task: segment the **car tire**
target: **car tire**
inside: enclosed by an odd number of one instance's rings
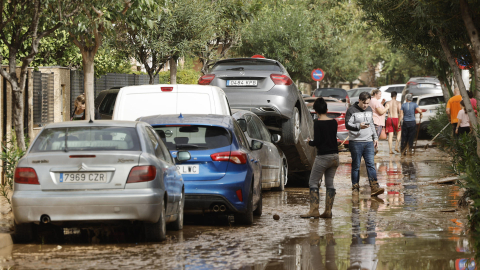
[[[300,134],[300,114],[297,107],[294,107],[293,110],[292,117],[282,123],[282,135],[283,143],[286,145],[295,145],[298,141]]]
[[[166,239],[166,233],[165,204],[163,200],[162,200],[160,208],[161,210],[160,216],[157,222],[153,223],[144,223],[144,227],[145,239],[148,242],[158,242],[162,241]]]
[[[259,200],[257,204],[257,208],[253,211],[253,215],[256,216],[260,217],[262,215],[263,201],[262,190],[260,187],[260,196]],[[253,220],[252,221],[253,223]]]
[[[253,190],[251,190],[249,194],[247,208],[245,213],[240,213],[235,216],[235,220],[240,224],[247,225],[252,225],[253,223]]]
[[[182,199],[180,201],[180,208],[178,212],[178,217],[175,221],[171,223],[171,229],[176,231],[181,230],[183,229],[184,217],[184,211],[185,199],[185,195],[183,191],[181,195],[182,197]]]
[[[28,243],[32,241],[33,240],[34,228],[34,224],[30,223],[18,224],[14,221],[14,232],[13,239],[15,243]]]
[[[284,191],[285,187],[285,181],[287,176],[286,174],[286,170],[284,165],[282,165],[280,172],[280,182],[278,187],[272,188],[273,191]]]

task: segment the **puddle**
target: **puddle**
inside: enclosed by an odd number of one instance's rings
[[[139,269],[341,269],[475,269],[474,262],[468,259],[475,256],[465,232],[466,212],[440,212],[444,209],[454,209],[461,194],[457,187],[424,184],[444,176],[448,165],[440,161],[414,161],[389,160],[376,163],[380,185],[386,189],[386,193],[375,199],[370,198],[364,165],[361,170],[361,193],[358,201],[352,200],[350,178],[351,164],[341,164],[335,180],[337,191],[333,211],[334,218],[330,220],[302,219],[298,216],[308,210],[308,190],[304,188],[288,188],[283,192],[264,192],[263,216],[255,220],[254,225],[250,227],[231,225],[223,219],[198,221],[195,217],[188,219],[196,221],[186,225],[183,231],[176,232],[168,231],[168,240],[160,244],[138,243],[134,241],[110,240],[106,243],[86,244],[69,237],[67,241],[44,245],[37,243],[22,245],[15,244],[0,260],[0,268],[29,269]],[[323,210],[325,188],[321,188],[321,206]],[[272,218],[275,213],[281,218],[277,221]]]

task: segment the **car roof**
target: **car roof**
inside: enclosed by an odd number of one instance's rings
[[[345,89],[341,88],[327,87],[323,88],[316,88],[315,91],[318,90],[323,90],[327,89],[336,90],[340,90],[347,91]]]
[[[233,120],[231,116],[227,115],[205,114],[187,114],[183,115],[175,114],[171,114],[169,115],[157,115],[142,117],[136,120],[140,121],[145,122],[151,125],[180,124],[207,125],[205,126],[219,126],[227,128],[233,128]]]
[[[228,58],[230,59],[225,59],[217,61],[215,64],[215,65],[217,64],[240,61],[255,61],[271,63],[279,63],[277,60],[264,58]]]
[[[419,98],[421,99],[431,97],[444,97],[443,94],[427,94],[423,95],[415,95],[411,98]]]
[[[409,79],[409,82],[429,82],[438,83],[439,85],[440,81],[435,77],[413,77]]]
[[[116,127],[136,127],[136,125],[140,122],[136,121],[127,121],[105,120],[93,120],[90,124],[90,120],[81,120],[79,121],[68,121],[55,123],[51,123],[46,125],[45,128],[52,128],[73,127],[99,127],[103,126]]]

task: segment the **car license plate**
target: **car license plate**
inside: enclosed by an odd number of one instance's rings
[[[227,86],[257,86],[257,80],[227,80]]]
[[[182,174],[199,174],[199,165],[176,165],[178,171]]]
[[[83,182],[92,183],[106,183],[107,181],[107,173],[90,173],[86,172],[88,173],[60,173],[60,180],[58,180],[62,183],[85,183]]]

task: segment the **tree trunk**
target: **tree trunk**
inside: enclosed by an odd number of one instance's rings
[[[171,57],[170,62],[170,84],[177,84],[177,68],[176,57]]]
[[[456,64],[449,48],[446,40],[444,36],[440,36],[439,38],[443,50],[446,56],[448,62],[454,73],[455,80],[457,84],[461,94],[463,100],[465,105],[465,109],[469,117],[471,125],[475,127],[477,126],[477,119],[466,90],[460,70]],[[476,131],[474,128],[474,132],[476,136]],[[477,137],[477,139],[477,145],[479,142]]]
[[[438,78],[440,82],[442,91],[444,98],[445,102],[447,102],[450,97],[451,97],[447,87],[445,83],[444,79],[439,76],[439,78]]]
[[[88,50],[89,51],[84,50],[82,53],[82,58],[84,77],[84,88],[86,104],[85,115],[85,120],[95,120],[95,114],[94,101],[95,97],[94,88],[94,59],[95,55],[94,51]]]
[[[371,87],[375,87],[376,85],[375,70],[375,66],[371,63],[367,63],[368,69],[368,86]]]

